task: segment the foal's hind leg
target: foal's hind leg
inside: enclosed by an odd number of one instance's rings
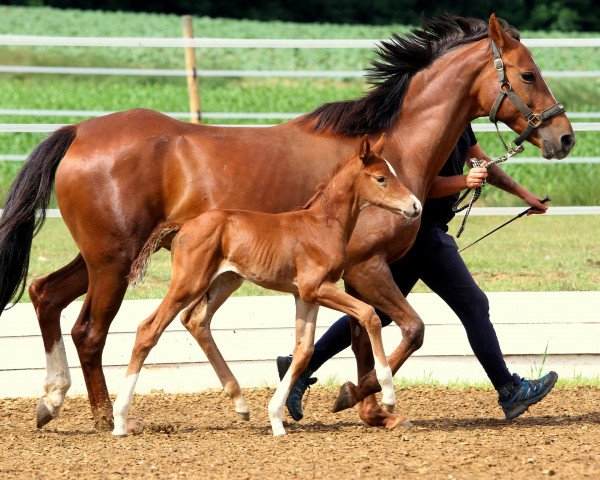
[[[226,394],[233,400],[236,412],[244,420],[249,420],[250,416],[249,409],[237,380],[229,368],[217,346],[211,333],[210,326],[214,314],[230,295],[242,285],[244,279],[231,271],[222,274],[213,281],[207,293],[193,304],[182,314],[181,319],[183,324],[197,341],[208,359],[220,380]]]
[[[182,295],[178,292],[173,293],[170,289],[165,298],[156,311],[139,325],[134,346],[124,382],[121,387],[114,404],[114,425],[113,436],[127,436],[126,424],[128,411],[132,400],[135,387],[139,374],[144,362],[151,350],[157,343],[160,337],[166,328],[180,311],[188,304],[192,297],[188,295]]]
[[[51,274],[33,281],[29,288],[29,294],[37,315],[46,353],[47,373],[44,388],[45,393],[40,399],[37,406],[37,427],[40,428],[57,416],[71,382],[60,325],[60,318],[62,310],[75,299],[87,291],[88,278],[86,265],[80,253],[72,262]]]

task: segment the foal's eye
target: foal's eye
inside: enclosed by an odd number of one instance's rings
[[[380,177],[376,177],[376,181],[381,184],[383,184],[387,182],[386,177],[382,176],[378,176]]]
[[[524,82],[528,83],[532,83],[535,81],[536,77],[534,73],[528,72],[524,72],[526,73],[521,74],[521,78],[522,78]]]

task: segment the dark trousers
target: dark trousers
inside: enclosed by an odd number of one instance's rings
[[[489,316],[489,304],[485,293],[478,287],[460,255],[454,238],[438,227],[425,227],[420,230],[414,245],[404,257],[390,266],[394,279],[402,292],[406,297],[419,279],[447,303],[456,314],[465,328],[470,345],[493,385],[497,389],[511,382],[511,376],[504,361],[495,331]],[[350,320],[349,316],[344,316],[334,323],[316,343],[315,350],[308,367],[313,372],[329,359],[351,345]],[[383,326],[391,324],[391,319],[378,310]]]

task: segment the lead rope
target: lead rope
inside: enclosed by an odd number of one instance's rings
[[[457,200],[452,207],[452,212],[457,213],[466,210],[461,226],[458,231],[456,237],[459,238],[464,230],[473,205],[480,197],[482,189],[486,182],[485,179],[482,185],[474,189],[468,188]],[[518,145],[509,149],[506,154],[491,161],[485,165],[486,168],[503,162],[520,153],[525,149],[522,145]],[[471,158],[470,160],[471,166],[477,168],[483,166],[485,160],[481,159]],[[471,191],[473,189],[473,194],[468,204],[461,206],[460,205]]]

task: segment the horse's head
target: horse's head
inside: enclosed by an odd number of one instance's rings
[[[515,143],[519,144],[526,139],[541,149],[542,155],[546,158],[565,158],[576,142],[572,127],[562,107],[553,96],[530,52],[520,41],[505,30],[493,13],[489,21],[489,58],[479,80],[483,82],[480,91],[480,102],[485,111],[490,113],[491,121],[501,120],[516,132],[522,133]]]
[[[380,207],[404,216],[410,221],[418,217],[422,209],[421,203],[413,194],[400,180],[390,163],[381,156],[385,142],[385,133],[372,148],[367,135],[363,135],[359,146],[358,155],[362,165],[358,180],[356,184],[359,198],[362,208],[371,205]]]

